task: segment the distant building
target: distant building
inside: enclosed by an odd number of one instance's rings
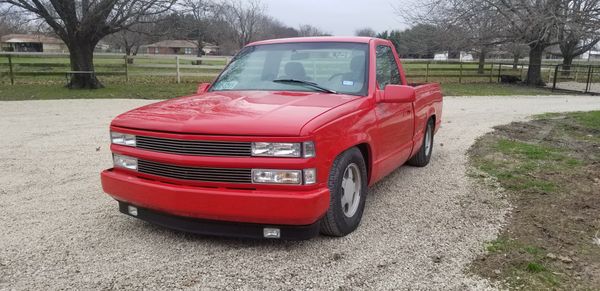
[[[447,61],[449,59],[449,55],[448,52],[445,52],[441,53],[435,53],[433,59],[437,61]]]
[[[11,34],[0,37],[0,46],[2,51],[25,52],[46,52],[63,53],[68,52],[68,48],[63,41],[57,38],[36,34]]]
[[[100,41],[95,47],[95,52],[108,52],[110,50],[110,46],[109,44],[102,41]]]
[[[141,53],[154,54],[181,55],[197,55],[198,49],[196,43],[191,41],[185,40],[166,40],[155,43],[141,46]],[[208,43],[204,45],[203,50],[204,54],[213,55],[218,54],[219,47],[213,44]]]
[[[600,58],[600,50],[590,50],[582,55],[582,59],[587,60],[599,60]]]
[[[449,56],[449,52],[441,52],[433,54],[435,55],[433,59],[437,61],[447,61],[450,59]],[[469,53],[461,51],[459,56],[458,57],[459,60],[462,61],[473,61],[473,55]]]

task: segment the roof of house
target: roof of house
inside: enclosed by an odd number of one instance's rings
[[[160,47],[179,48],[197,48],[197,45],[195,41],[187,40],[164,40],[154,43],[141,46],[144,47]],[[206,43],[203,45],[206,47],[215,46],[214,44]]]
[[[0,37],[0,42],[5,43],[36,43],[57,44],[63,44],[63,41],[57,38],[47,36],[38,34],[8,34]]]
[[[197,46],[194,42],[186,40],[164,40],[152,44],[144,45],[144,47],[161,47],[180,48],[196,48]]]

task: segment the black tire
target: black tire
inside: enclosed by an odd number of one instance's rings
[[[428,165],[430,161],[433,150],[434,138],[434,127],[435,127],[433,119],[429,119],[427,125],[426,129],[423,135],[423,141],[422,145],[418,151],[408,162],[409,165],[419,167],[424,167]],[[430,135],[429,150],[427,150],[426,143],[427,135],[428,131]]]
[[[356,148],[351,148],[338,156],[334,162],[329,175],[328,183],[328,187],[330,191],[330,206],[320,225],[321,233],[326,235],[342,237],[354,231],[359,225],[363,214],[368,187],[366,164],[360,150]],[[352,199],[356,203],[347,203],[343,206],[342,199],[345,193],[342,185],[346,171],[355,172],[359,173],[360,177],[360,181],[355,181],[354,186],[360,185],[358,192],[359,196],[356,200]],[[356,205],[349,210],[349,205]],[[357,195],[353,193],[352,197]]]

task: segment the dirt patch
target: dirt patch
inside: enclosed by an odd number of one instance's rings
[[[542,288],[565,289],[600,289],[600,194],[600,111],[591,113],[547,114],[529,122],[522,122],[496,127],[495,131],[479,139],[469,152],[471,162],[482,177],[491,176],[505,189],[514,208],[506,226],[498,238],[486,245],[487,253],[479,257],[472,266],[472,271],[485,277],[501,281],[510,288],[538,289]]]

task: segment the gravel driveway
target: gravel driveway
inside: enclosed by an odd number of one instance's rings
[[[157,227],[118,213],[117,203],[101,192],[99,172],[111,165],[108,143],[108,124],[112,117],[128,109],[149,103],[143,100],[79,100],[0,102],[0,289],[127,289],[144,287],[150,289],[355,289],[480,289],[489,287],[489,282],[465,275],[464,268],[481,251],[484,242],[493,239],[508,207],[502,198],[474,186],[466,176],[465,153],[474,140],[495,125],[523,119],[532,114],[546,112],[600,109],[600,97],[475,97],[445,98],[443,126],[436,138],[432,163],[426,168],[403,167],[371,189],[361,227],[354,233],[344,238],[320,237],[309,241],[297,242],[232,240],[184,234]]]

